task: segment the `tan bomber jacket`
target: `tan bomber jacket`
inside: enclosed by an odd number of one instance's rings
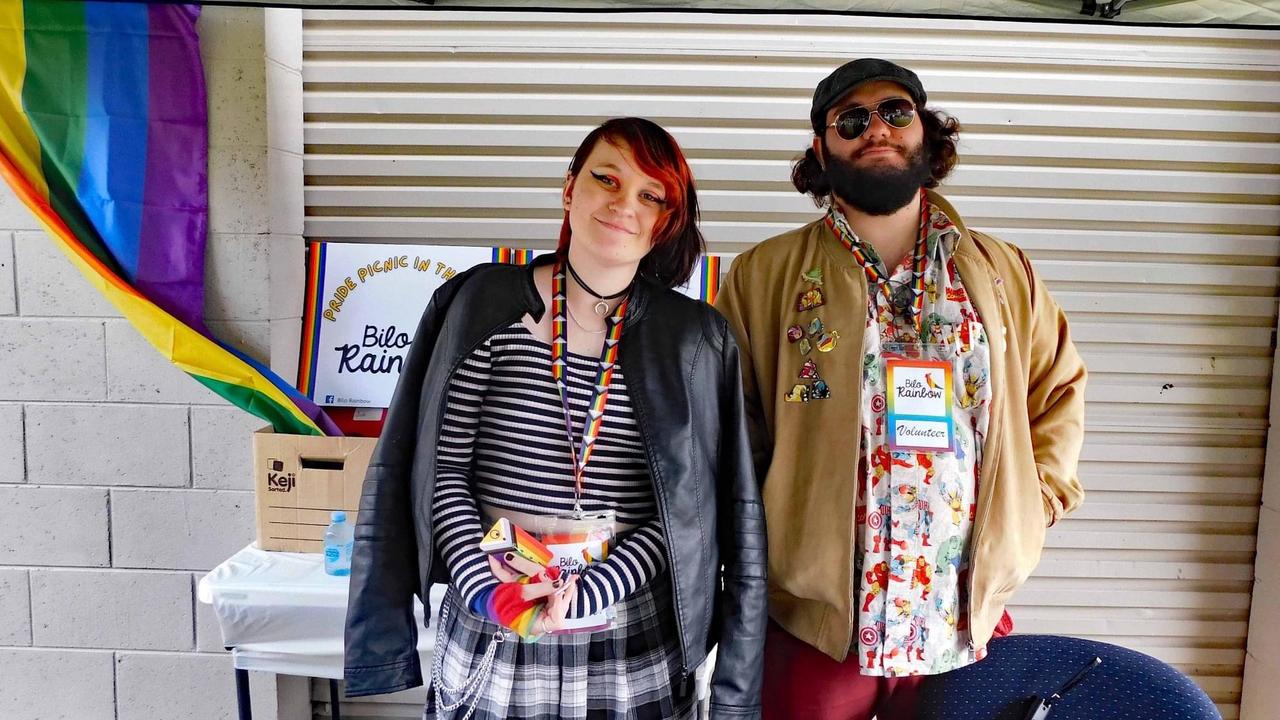
[[[855,491],[859,452],[863,333],[868,285],[862,269],[821,219],[761,243],[736,258],[715,303],[736,333],[741,349],[747,409],[757,477],[762,478],[769,544],[768,582],[771,617],[789,632],[837,660],[846,658],[855,629],[853,564]],[[992,402],[971,545],[970,625],[975,646],[986,646],[1010,596],[1022,585],[1039,561],[1047,528],[1084,499],[1076,470],[1084,432],[1085,367],[1072,342],[1066,319],[1019,248],[965,227],[957,211],[939,195],[930,191],[929,200],[946,212],[963,234],[954,257],[965,288],[986,329],[991,347]],[[787,326],[816,317],[840,336],[831,352],[813,354],[831,397],[802,403],[784,402],[806,359],[785,336]],[[820,268],[825,306],[802,314],[795,309],[799,294],[814,287],[800,275]]]

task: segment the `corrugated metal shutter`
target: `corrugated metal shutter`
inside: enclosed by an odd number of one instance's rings
[[[1228,719],[1237,717],[1249,607],[1280,276],[1280,56],[1273,34],[1250,31],[1138,28],[895,18],[679,14],[432,13],[368,14],[309,12],[304,15],[306,234],[313,239],[551,246],[560,222],[558,190],[571,151],[592,126],[612,115],[650,116],[674,133],[688,153],[699,183],[705,230],[713,251],[731,253],[816,217],[812,204],[788,185],[789,160],[809,143],[807,109],[813,84],[838,63],[861,54],[893,58],[919,71],[934,104],[963,121],[962,165],[943,189],[969,222],[1027,249],[1069,316],[1092,372],[1082,476],[1090,495],[1082,511],[1051,531],[1043,562],[1011,608],[1020,630],[1083,636],[1130,646],[1177,665],[1207,689]],[[394,705],[351,704],[351,713],[395,714]]]

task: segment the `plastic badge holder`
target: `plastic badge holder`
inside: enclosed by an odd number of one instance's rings
[[[569,515],[546,517],[538,533],[540,541],[553,553],[552,564],[559,567],[562,574],[580,574],[589,566],[605,560],[615,541],[616,513],[612,510],[596,513],[577,513]],[[614,628],[617,622],[616,609],[612,605],[601,612],[578,618],[567,618],[562,629],[552,632],[557,635],[595,632]]]
[[[960,369],[959,349],[951,344],[886,342],[881,346],[883,361],[880,370],[880,383],[889,397],[884,411],[890,450],[939,454],[954,452],[954,417],[953,385]],[[906,405],[912,401],[892,397],[895,390],[890,384],[890,365],[896,363],[912,366],[905,371],[924,376],[916,382],[919,393],[936,392],[941,396],[944,413],[939,415],[916,417]],[[915,433],[933,432],[929,443],[942,443],[946,447],[928,447],[923,438],[914,442],[904,435],[894,442],[894,430],[901,430],[898,420],[914,425]],[[921,365],[936,365],[934,373]],[[938,433],[945,433],[940,441]]]

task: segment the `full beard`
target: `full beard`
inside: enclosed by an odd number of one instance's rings
[[[931,171],[924,143],[904,154],[906,167],[885,166],[861,167],[850,160],[834,157],[824,145],[823,152],[825,177],[830,185],[835,196],[855,209],[872,216],[890,215],[910,203],[924,184],[931,179]]]

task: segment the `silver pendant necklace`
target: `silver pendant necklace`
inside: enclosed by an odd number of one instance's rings
[[[590,288],[567,260],[565,264],[574,280],[581,288],[597,299],[593,307],[595,314],[602,317],[608,314],[609,310],[608,300],[620,298],[628,293],[631,288],[631,284],[629,284],[621,290],[611,295],[603,295]],[[572,313],[570,310],[570,315],[572,318]],[[578,327],[582,327],[580,323]]]
[[[569,316],[580,329],[594,335],[602,335],[607,332],[607,328],[599,330],[592,330],[584,326],[575,316],[569,303],[566,298],[565,303],[565,307],[568,312]]]

